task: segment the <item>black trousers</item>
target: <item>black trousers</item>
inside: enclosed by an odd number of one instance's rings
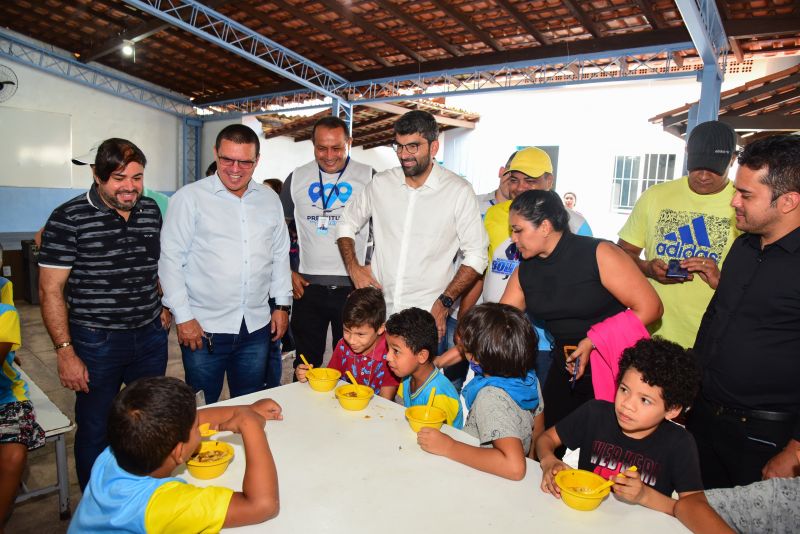
[[[781,452],[791,438],[794,422],[777,422],[732,416],[727,414],[717,415],[709,402],[699,396],[688,416],[687,428],[693,435],[697,444],[703,482],[705,489],[724,488],[753,483],[762,479],[761,470],[771,458]]]
[[[316,367],[322,365],[328,326],[330,325],[332,332],[332,347],[343,337],[342,311],[347,297],[354,289],[350,286],[328,286],[312,284],[305,288],[302,298],[294,300],[291,321],[291,328],[297,356],[294,362],[295,368],[302,362],[298,355],[303,354],[310,363]]]
[[[543,392],[545,427],[548,428],[556,424],[585,402],[594,398],[590,362],[588,362],[583,375],[572,387],[570,380],[573,376],[565,370],[566,360],[561,346],[557,346],[552,352],[553,360],[543,387]]]

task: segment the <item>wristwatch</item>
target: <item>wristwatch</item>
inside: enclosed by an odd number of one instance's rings
[[[276,305],[275,308],[276,311],[286,311],[284,312],[290,313],[291,311],[291,306],[289,305]]]
[[[450,308],[454,305],[454,300],[443,293],[438,297],[438,299],[442,304],[445,308]]]

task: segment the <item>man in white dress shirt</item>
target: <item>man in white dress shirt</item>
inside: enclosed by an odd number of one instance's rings
[[[289,263],[289,238],[279,197],[273,190],[251,179],[259,158],[259,140],[254,130],[236,123],[225,128],[217,136],[214,152],[218,170],[216,174],[183,187],[172,198],[162,233],[159,272],[164,305],[171,309],[175,318],[187,383],[197,391],[203,391],[207,403],[218,401],[226,372],[231,398],[263,389],[269,337],[279,340],[287,329],[292,290]],[[270,316],[269,296],[275,297],[276,309]]]
[[[394,124],[395,148],[401,166],[377,174],[361,193],[348,203],[337,225],[337,243],[348,273],[356,288],[374,286],[383,288],[388,313],[394,313],[410,307],[417,307],[432,311],[441,338],[444,334],[447,314],[455,299],[475,282],[487,266],[488,240],[482,223],[477,199],[470,184],[464,179],[435,163],[434,158],[439,148],[436,119],[429,113],[416,110],[405,114]],[[356,234],[367,231],[367,221],[372,217],[375,243],[371,265],[365,266],[359,263],[354,246]],[[453,259],[459,249],[465,257],[454,275]]]

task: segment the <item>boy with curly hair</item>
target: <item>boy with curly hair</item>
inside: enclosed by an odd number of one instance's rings
[[[555,449],[563,444],[572,449],[580,448],[579,467],[615,481],[613,491],[618,498],[673,515],[676,501],[670,497],[675,490],[681,498],[703,490],[697,450],[692,436],[682,427],[671,421],[692,403],[699,387],[700,373],[694,355],[676,344],[659,338],[640,341],[624,351],[619,365],[618,386],[614,403],[596,400],[588,402],[543,434],[535,443],[543,474],[541,489],[560,498],[560,491],[554,480],[556,473],[569,467],[554,455]]]

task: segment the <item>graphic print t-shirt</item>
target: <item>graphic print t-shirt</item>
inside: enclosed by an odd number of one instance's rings
[[[735,228],[735,213],[730,205],[735,189],[730,181],[721,192],[711,195],[698,195],[689,188],[687,176],[679,179],[650,187],[640,198],[619,234],[621,239],[637,247],[644,248],[647,261],[658,258],[667,263],[672,259],[682,260],[697,256],[715,261],[720,269],[724,259],[736,237],[741,233]],[[693,280],[676,284],[663,284],[648,278],[664,304],[664,313],[661,319],[648,327],[652,335],[658,335],[688,348],[693,346],[702,317],[713,294],[713,290],[696,274]]]
[[[350,159],[343,173],[330,174],[321,172],[317,163],[313,161],[294,170],[292,174],[288,192],[281,194],[285,212],[289,205],[293,203],[293,213],[284,213],[289,217],[293,217],[297,231],[300,254],[299,272],[307,275],[348,276],[336,244],[336,226],[348,201],[358,195],[372,178],[372,168]],[[358,261],[363,264],[366,253],[368,233],[368,227],[364,226],[356,236],[355,248]]]
[[[690,433],[682,427],[669,421],[663,421],[652,434],[642,439],[636,439],[626,436],[620,429],[616,418],[614,404],[606,401],[592,400],[584,404],[554,427],[564,446],[573,449],[580,448],[579,468],[593,472],[607,479],[625,471],[635,464],[643,483],[670,497],[673,491],[682,492],[703,490],[696,445]]]

